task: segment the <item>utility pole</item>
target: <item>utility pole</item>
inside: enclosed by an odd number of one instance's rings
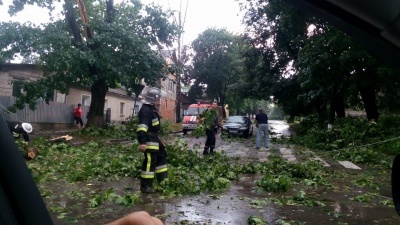
[[[178,38],[178,47],[177,58],[175,61],[175,65],[176,63],[177,70],[175,73],[177,82],[176,89],[176,109],[175,116],[177,121],[175,122],[181,122],[181,116],[182,118],[181,111],[182,100],[181,95],[181,79],[183,68],[183,64],[181,60],[182,55],[181,50],[182,46],[182,33],[179,33]],[[188,5],[188,0],[186,2],[186,6],[183,19],[182,18],[182,0],[180,3],[180,7],[178,17],[178,24],[179,28],[183,31],[185,22],[186,22],[186,16]]]

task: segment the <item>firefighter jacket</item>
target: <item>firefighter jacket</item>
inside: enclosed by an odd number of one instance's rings
[[[215,117],[212,122],[212,128],[214,129],[218,129],[218,127],[222,127],[221,126],[218,120],[220,119],[217,117]]]
[[[18,122],[8,121],[6,122],[9,129],[15,139],[19,139],[21,136],[21,134],[26,142],[27,142],[31,141],[30,140],[28,133],[22,128],[22,123]]]
[[[155,152],[160,150],[160,146],[159,139],[158,135],[160,130],[160,117],[156,109],[152,105],[148,104],[143,104],[139,112],[139,122],[137,130],[137,138],[140,145],[146,144],[146,152]]]

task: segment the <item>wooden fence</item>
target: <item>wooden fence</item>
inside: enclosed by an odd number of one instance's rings
[[[28,106],[21,110],[19,110],[15,113],[8,111],[8,107],[12,106],[15,102],[16,98],[8,96],[0,96],[0,110],[3,120],[17,121],[24,122],[35,123],[70,124],[74,123],[73,110],[76,105],[69,104],[57,102],[49,102],[49,104],[42,100],[38,100],[38,103],[35,110],[30,110]],[[84,115],[82,119],[85,125],[87,121],[86,116],[90,106],[82,106],[83,114]]]

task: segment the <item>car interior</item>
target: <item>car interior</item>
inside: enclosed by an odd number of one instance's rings
[[[399,67],[398,59],[400,58],[400,1],[396,0],[387,0],[383,1],[369,0],[285,0],[329,22],[353,37],[376,53],[390,62],[395,66]]]

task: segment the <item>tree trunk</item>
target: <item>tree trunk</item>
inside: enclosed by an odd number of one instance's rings
[[[226,114],[224,104],[225,106],[225,95],[224,95],[221,93],[219,93],[220,99],[219,105],[221,106],[223,110],[222,109],[223,113],[223,118],[226,118]]]
[[[345,116],[345,112],[344,97],[343,93],[340,91],[339,90],[336,96],[335,107],[336,116],[339,118],[344,118]]]
[[[181,60],[181,34],[179,34],[178,37],[178,54],[175,64],[178,67],[175,72],[177,84],[176,89],[176,104],[175,113],[176,121],[177,123],[181,122],[181,78],[181,70],[183,67]],[[179,11],[179,26],[182,27],[181,24],[181,11]]]
[[[377,121],[379,116],[377,107],[376,98],[375,88],[376,80],[376,72],[377,74],[376,68],[366,69],[364,76],[363,74],[363,82],[359,82],[359,89],[367,116],[368,120],[373,120]]]
[[[360,88],[360,92],[364,106],[367,116],[368,120],[373,120],[377,121],[379,116],[375,97],[375,91],[372,86],[367,87],[362,87]]]
[[[114,2],[114,0],[107,0],[106,3],[106,16],[107,14],[106,21],[108,23],[112,23],[114,19],[115,15]]]
[[[338,89],[337,85],[333,85],[332,87],[330,101],[330,105],[328,119],[328,129],[332,127],[334,123],[336,117],[340,118],[344,118],[345,117],[345,113],[344,98],[343,93]]]
[[[100,127],[104,126],[104,109],[105,97],[108,90],[108,87],[105,81],[106,80],[97,80],[99,81],[95,81],[91,88],[91,97],[92,97],[90,106],[87,118],[89,118],[87,122],[86,127]]]
[[[176,121],[177,123],[181,122],[181,91],[180,78],[180,74],[178,74],[176,73],[177,80],[176,95],[176,109],[175,113]]]
[[[73,43],[78,45],[82,43],[82,37],[80,33],[80,31],[74,12],[73,5],[70,1],[66,1],[65,4],[65,8],[66,14],[65,12],[66,21],[68,22],[69,26],[70,27],[73,34],[74,40],[73,38]]]
[[[183,69],[184,66],[182,62],[182,48],[181,50],[182,36],[180,32],[178,35],[178,54],[177,58],[178,58],[175,63],[178,68],[176,72],[175,71],[177,81],[176,92],[176,109],[175,113],[176,117],[176,122],[181,122],[182,120],[181,108],[182,104],[181,91],[181,73]],[[186,15],[188,7],[188,0],[186,3],[186,7],[183,20],[182,19],[182,12],[181,8],[182,6],[182,2],[180,2],[180,6],[178,18],[179,26],[183,31],[184,29],[184,25],[186,21]]]
[[[326,118],[326,116],[327,112],[326,107],[320,99],[317,99],[311,103],[312,108],[313,107],[320,118]]]
[[[336,91],[337,89],[335,85],[333,85],[331,91],[330,100],[330,104],[328,118],[328,129],[332,127],[334,123],[335,119],[335,114],[336,102],[335,97],[336,99]]]

